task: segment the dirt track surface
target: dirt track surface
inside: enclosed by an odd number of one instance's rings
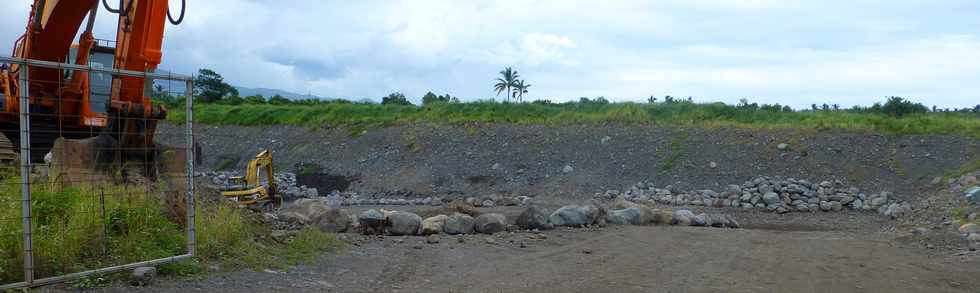
[[[882,234],[852,231],[792,231],[761,229],[725,229],[690,227],[613,226],[597,229],[562,229],[543,233],[545,240],[533,232],[500,233],[496,235],[444,236],[439,244],[426,244],[424,237],[372,237],[347,234],[353,243],[347,250],[323,256],[312,264],[277,273],[247,271],[218,274],[199,280],[168,280],[153,286],[115,288],[107,291],[183,292],[304,292],[311,291],[334,292],[976,292],[980,285],[980,263],[976,258],[960,259],[932,250],[901,247]],[[494,239],[492,245],[486,241],[487,236]]]

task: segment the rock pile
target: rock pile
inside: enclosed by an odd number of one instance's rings
[[[387,205],[398,206],[404,205],[419,206],[442,206],[455,198],[433,196],[423,197],[409,191],[385,191],[369,194],[364,194],[348,191],[342,192],[335,190],[327,194],[321,194],[317,189],[303,185],[297,185],[296,174],[289,172],[281,172],[274,175],[277,186],[277,193],[281,195],[286,199],[315,198],[324,198],[328,201],[343,206]],[[524,206],[530,203],[531,198],[527,196],[510,196],[490,195],[481,197],[470,197],[463,199],[467,204],[477,207],[508,206]],[[218,186],[229,186],[234,184],[230,178],[241,176],[239,172],[233,171],[212,171],[197,174],[198,177],[205,177],[209,179],[211,184]]]
[[[758,177],[740,184],[730,184],[720,191],[708,190],[683,191],[671,186],[656,188],[651,182],[640,182],[630,187],[624,192],[613,190],[595,194],[595,198],[608,200],[623,199],[631,202],[644,203],[652,202],[682,206],[704,206],[721,208],[726,207],[750,209],[755,208],[781,213],[795,212],[840,211],[845,209],[869,211],[873,211],[895,218],[911,212],[912,204],[900,201],[890,192],[883,192],[869,195],[861,192],[858,188],[845,186],[840,180],[815,183],[801,179],[774,177]]]
[[[270,220],[291,223],[283,229],[299,229],[304,226],[313,226],[325,232],[337,233],[344,232],[357,232],[374,235],[386,234],[398,236],[407,235],[434,235],[443,233],[451,235],[480,233],[485,234],[494,234],[509,230],[514,227],[530,230],[549,230],[555,227],[574,227],[603,226],[608,224],[625,225],[673,225],[740,228],[738,222],[730,216],[717,214],[695,214],[689,210],[681,210],[675,211],[654,209],[644,205],[623,201],[618,202],[607,208],[593,204],[564,206],[550,213],[542,208],[531,204],[515,221],[517,225],[510,225],[506,216],[495,213],[483,213],[475,218],[458,212],[451,215],[440,214],[424,219],[415,213],[400,211],[377,210],[373,209],[361,212],[356,218],[346,210],[329,206],[324,199],[299,199],[276,215],[272,215]]]
[[[972,187],[977,187],[978,184],[980,184],[980,170],[979,170],[962,175],[957,178],[949,178],[946,182],[950,190],[964,190],[969,189]],[[933,182],[937,184],[942,181],[942,177],[936,177]]]
[[[296,177],[295,173],[285,172],[273,174],[277,187],[277,193],[288,199],[305,198],[315,198],[319,196],[318,190],[304,185],[297,185]],[[200,177],[205,177],[209,178],[211,184],[221,187],[230,185],[237,184],[230,179],[242,176],[238,171],[211,171],[197,174]]]

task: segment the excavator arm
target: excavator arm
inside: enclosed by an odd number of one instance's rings
[[[182,21],[184,9],[182,4],[180,19],[175,21],[170,15],[168,0],[120,0],[115,9],[111,8],[106,0],[34,0],[25,32],[15,43],[13,57],[89,66],[89,57],[100,53],[102,66],[131,71],[154,72],[162,60],[162,49],[165,25],[168,18],[174,25]],[[154,148],[153,139],[157,121],[166,118],[166,108],[153,104],[148,94],[154,80],[144,77],[114,77],[109,81],[90,80],[90,73],[81,70],[69,71],[30,65],[28,84],[32,113],[44,114],[45,121],[32,121],[32,127],[57,129],[68,138],[83,138],[110,133],[123,150],[132,150],[130,156],[143,158],[151,156]],[[4,96],[0,106],[0,124],[13,125],[19,123],[17,114],[23,90],[19,81],[21,66],[14,65],[2,72],[0,91]],[[100,3],[118,16],[115,47],[96,45],[92,30]],[[49,139],[39,145],[42,156],[54,142]],[[78,43],[73,45],[73,38],[79,36]],[[93,93],[94,88],[101,92],[97,95]],[[38,144],[32,138],[32,146]],[[79,31],[85,22],[84,30]]]
[[[234,180],[240,181],[238,185],[223,187],[221,192],[223,196],[236,199],[238,203],[244,206],[252,206],[261,202],[269,202],[276,205],[276,200],[281,200],[276,194],[277,187],[275,181],[274,174],[272,153],[268,150],[263,150],[252,159],[248,163],[244,177],[232,178]],[[261,174],[265,173],[266,184],[262,185]]]

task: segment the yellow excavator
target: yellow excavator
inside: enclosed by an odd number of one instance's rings
[[[229,178],[229,184],[221,187],[221,193],[225,198],[234,199],[241,207],[258,208],[263,209],[281,205],[282,201],[281,197],[276,194],[277,187],[274,176],[272,152],[268,150],[264,150],[249,161],[245,175]],[[262,173],[266,174],[263,181]]]

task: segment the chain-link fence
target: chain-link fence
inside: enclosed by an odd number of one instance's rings
[[[0,285],[0,290],[49,284],[139,267],[165,264],[192,256],[195,251],[195,209],[193,183],[194,154],[192,130],[192,80],[185,76],[112,69],[111,53],[104,61],[96,51],[88,66],[0,57],[1,87],[4,99],[0,100],[0,245]],[[156,144],[153,136],[157,122],[166,119],[167,109],[148,101],[144,97],[170,101],[183,100],[186,107],[171,111],[186,111],[185,132],[182,138],[168,140],[172,145]]]

